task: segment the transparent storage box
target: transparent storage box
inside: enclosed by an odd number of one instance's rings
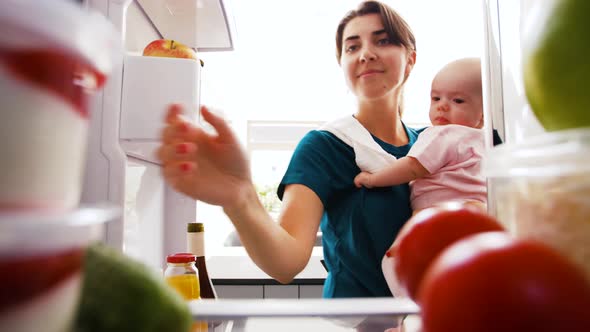
[[[547,133],[535,136],[519,144],[506,144],[490,149],[484,160],[484,171],[489,180],[488,192],[491,212],[517,237],[537,239],[556,248],[584,269],[590,282],[590,128]]]

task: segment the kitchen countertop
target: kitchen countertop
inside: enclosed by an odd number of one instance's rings
[[[281,284],[269,276],[259,268],[255,264],[246,253],[244,247],[228,247],[215,256],[207,257],[207,267],[209,275],[215,285],[279,285]],[[293,285],[323,285],[327,273],[321,262],[323,256],[321,247],[314,247],[311,257],[307,265],[294,279],[290,284]]]

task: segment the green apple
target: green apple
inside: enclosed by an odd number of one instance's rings
[[[523,76],[526,95],[533,112],[546,130],[553,131],[583,127],[590,127],[590,0],[554,0],[552,1],[540,1],[535,5],[542,6],[538,14],[530,16],[523,38]]]

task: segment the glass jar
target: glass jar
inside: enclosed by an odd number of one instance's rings
[[[200,299],[200,288],[198,276],[198,271],[195,265],[196,259],[195,255],[188,253],[178,253],[167,256],[167,266],[165,270],[164,275],[166,282],[180,293],[185,300],[191,300]]]
[[[489,211],[496,216],[512,234],[519,238],[533,238],[554,247],[582,268],[590,282],[590,214],[590,128],[547,133],[532,137],[520,144],[505,144],[489,150],[484,160],[483,168],[488,179]]]

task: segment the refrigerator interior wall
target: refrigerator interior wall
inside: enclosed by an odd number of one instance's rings
[[[165,186],[164,182],[160,175],[160,170],[158,166],[129,157],[126,170],[123,245],[123,249],[126,254],[139,260],[156,269],[161,268],[164,261],[163,252],[163,224],[162,219],[164,215],[163,205]]]
[[[119,144],[119,124],[123,70],[122,60],[119,65],[114,67],[102,91],[94,95],[91,102],[89,134],[86,158],[86,165],[81,200],[82,204],[92,204],[109,202],[122,207],[124,203],[126,157]],[[131,0],[87,0],[84,3],[88,9],[103,13],[124,36],[126,11]],[[122,249],[123,243],[123,216],[108,223],[106,228],[104,242],[116,248]]]

